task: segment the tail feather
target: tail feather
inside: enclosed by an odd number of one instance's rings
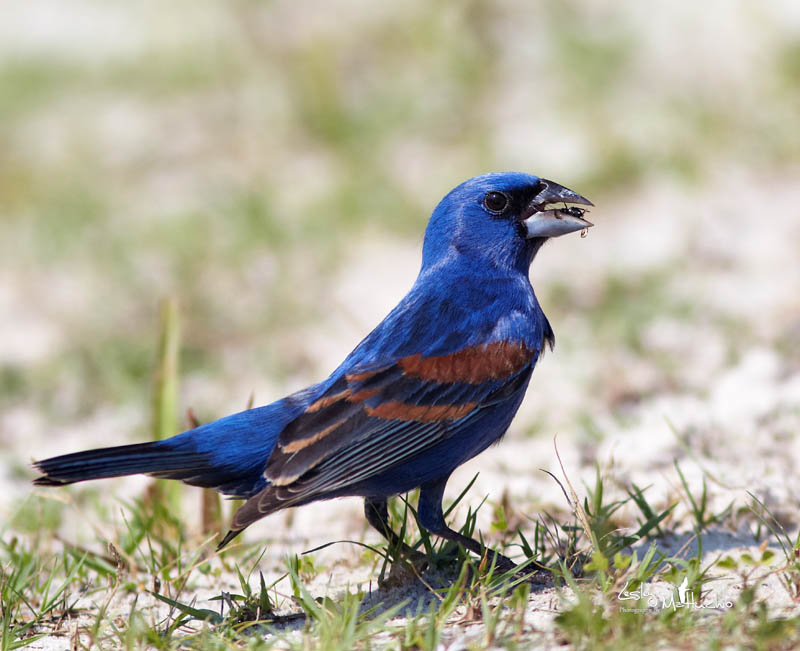
[[[184,432],[167,440],[96,449],[64,455],[34,462],[33,466],[43,474],[33,481],[38,486],[57,486],[90,480],[139,474],[145,474],[161,478],[178,480],[191,485],[212,488],[230,497],[247,499],[267,486],[264,469],[280,432],[290,420],[300,412],[317,389],[316,385],[284,400],[229,416]]]
[[[161,442],[150,442],[96,449],[59,456],[34,462],[33,466],[43,474],[35,479],[34,484],[42,486],[55,486],[96,479],[115,477],[137,474],[155,474],[171,478],[177,470],[188,477],[208,470],[209,462],[206,454],[191,451],[171,449]]]

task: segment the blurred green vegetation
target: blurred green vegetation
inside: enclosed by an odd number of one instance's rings
[[[800,158],[800,130],[793,128],[800,105],[800,39],[775,11],[737,6],[721,21],[665,8],[644,11],[633,1],[601,6],[579,1],[370,4],[353,2],[335,10],[318,2],[146,3],[134,6],[83,1],[65,15],[56,3],[44,3],[41,15],[20,6],[0,55],[0,285],[7,287],[10,320],[23,308],[59,333],[54,344],[0,354],[0,403],[26,403],[43,413],[87,414],[105,402],[147,404],[146,387],[156,359],[157,305],[164,296],[177,295],[186,327],[182,364],[187,376],[226,373],[220,352],[230,341],[253,354],[251,372],[279,378],[320,374],[310,356],[290,356],[282,345],[301,324],[325,320],[327,281],[362,230],[418,242],[429,212],[442,193],[464,178],[493,169],[519,168],[561,180],[598,201],[656,179],[697,184],[731,163],[776,169]],[[636,320],[611,279],[601,311],[615,312],[611,324]],[[76,386],[72,403],[51,409],[52,396],[66,380]],[[59,38],[44,38],[50,23],[59,25]],[[624,334],[636,346],[636,332]]]

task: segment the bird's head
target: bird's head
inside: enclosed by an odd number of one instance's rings
[[[547,239],[590,227],[594,225],[583,217],[586,210],[566,204],[593,205],[588,199],[554,182],[524,173],[508,172],[488,174],[472,178],[458,186],[448,193],[433,212],[426,231],[423,253],[423,269],[462,259],[480,261],[502,270],[512,268],[526,272],[534,255]]]

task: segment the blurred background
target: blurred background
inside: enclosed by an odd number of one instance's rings
[[[0,443],[3,519],[24,530],[19,500],[32,495],[30,458],[152,438],[152,407],[162,300],[177,299],[181,325],[179,413],[191,406],[201,422],[243,409],[252,393],[260,405],[324,377],[403,295],[417,274],[423,230],[432,208],[449,189],[470,176],[494,170],[522,170],[555,180],[594,200],[590,236],[563,238],[542,250],[531,275],[559,344],[537,369],[528,397],[504,444],[471,463],[449,492],[456,494],[478,469],[482,474],[473,499],[508,491],[532,505],[563,501],[559,488],[536,468],[555,468],[551,439],[558,434],[563,460],[578,478],[599,463],[621,484],[636,480],[667,497],[675,477],[658,478],[676,457],[696,460],[697,477],[710,468],[727,482],[757,490],[783,504],[796,496],[800,388],[800,4],[793,0],[653,4],[630,1],[373,2],[316,0],[151,2],[29,0],[0,4]],[[131,494],[122,482],[72,488],[72,495]],[[73,538],[89,534],[56,514],[47,525]],[[314,522],[350,527],[324,507],[307,507]],[[348,500],[345,507],[360,528],[360,505]]]

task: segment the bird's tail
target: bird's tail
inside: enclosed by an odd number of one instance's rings
[[[267,484],[264,473],[267,460],[277,442],[280,431],[304,406],[308,399],[305,394],[317,387],[284,400],[229,416],[184,432],[166,440],[96,449],[64,455],[34,462],[33,466],[43,474],[33,482],[41,486],[56,486],[90,480],[139,474],[178,480],[191,485],[212,488],[233,498],[248,498],[263,489]]]
[[[34,484],[42,486],[55,486],[90,480],[138,474],[149,474],[169,478],[186,479],[209,465],[205,454],[172,448],[159,441],[88,450],[33,462],[34,467],[43,474],[34,480]]]

